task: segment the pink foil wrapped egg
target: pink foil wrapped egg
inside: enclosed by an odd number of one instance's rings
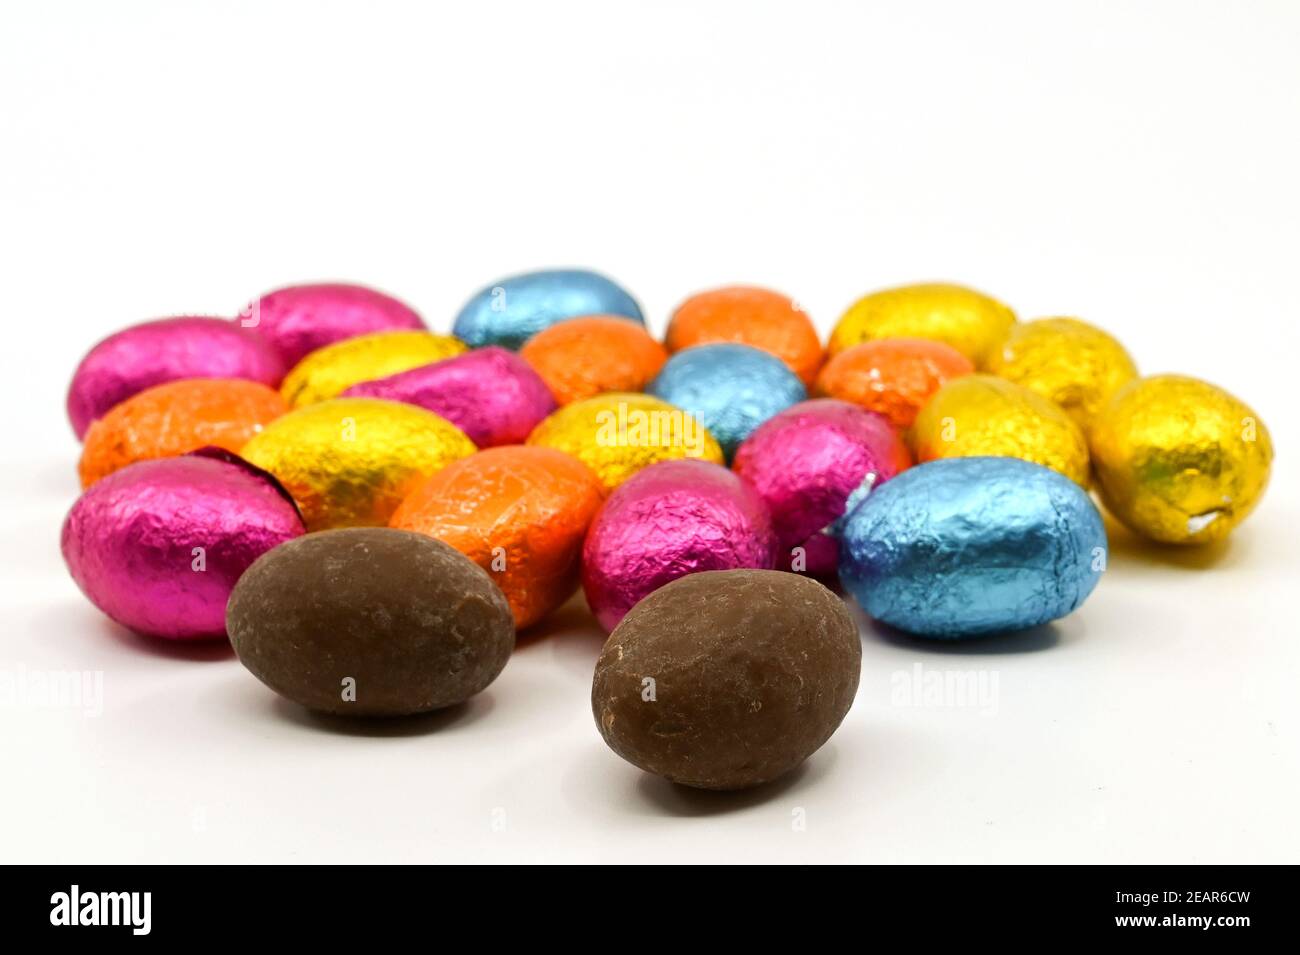
[[[242,326],[256,331],[275,347],[287,368],[291,368],[311,351],[348,338],[384,331],[421,330],[427,327],[417,312],[396,298],[363,286],[339,283],[292,285],[263,295],[242,312],[239,321]]]
[[[251,380],[276,388],[286,369],[277,352],[263,339],[225,319],[205,317],[176,317],[141,323],[115,333],[94,346],[81,361],[74,374],[67,397],[67,411],[77,437],[81,440],[91,423],[120,402],[152,386],[187,378],[234,378]]]
[[[672,580],[700,571],[745,568],[773,569],[777,555],[777,542],[765,504],[751,488],[719,464],[687,459],[661,462],[644,469],[615,489],[602,506],[588,531],[583,550],[582,584],[589,606],[604,629],[611,631],[638,601]]]
[[[121,469],[92,485],[73,506],[62,529],[62,553],[73,579],[92,602],[113,620],[142,634],[176,640],[224,638],[226,602],[238,578],[257,557],[281,543],[305,533],[304,525],[293,503],[271,477],[227,452],[206,448],[191,455],[138,462]]]
[[[825,531],[843,514],[851,494],[864,493],[910,466],[911,457],[901,436],[885,417],[838,399],[816,399],[796,404],[765,421],[738,449],[732,469],[752,486],[770,509],[780,548],[778,567],[824,578],[834,577],[838,559],[838,543]]]
[[[520,357],[507,349],[490,346],[384,378],[355,385],[343,392],[343,396],[380,398],[416,405],[440,415],[459,427],[480,448],[523,443],[535,426],[557,408],[553,396],[543,379]]]

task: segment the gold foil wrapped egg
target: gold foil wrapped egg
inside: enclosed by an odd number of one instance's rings
[[[606,393],[564,406],[543,420],[530,434],[527,443],[557,449],[580,459],[594,471],[606,490],[614,488],[643,468],[661,461],[689,458],[723,464],[722,450],[708,430],[690,414],[657,398],[640,393]]]
[[[281,393],[290,407],[300,407],[335,397],[353,385],[389,376],[456,356],[468,350],[466,344],[454,337],[423,331],[398,331],[374,333],[346,339],[311,352],[289,371],[281,386]]]
[[[1250,513],[1262,495],[1269,478],[1273,453],[1272,440],[1262,421],[1250,407],[1222,389],[1198,379],[1175,375],[1163,375],[1135,380],[1118,391],[1097,416],[1090,437],[1099,492],[1108,509],[1134,532],[1162,543],[1201,544],[1222,539]]]
[[[941,341],[960,351],[982,370],[995,348],[1004,340],[1017,318],[1011,309],[995,299],[974,290],[954,284],[928,283],[896,287],[867,295],[850,306],[832,331],[828,349],[832,355],[854,345],[877,339],[908,337]]]
[[[470,455],[477,449],[466,435],[444,418],[416,406],[372,398],[339,398],[300,408],[272,422],[242,448],[241,455],[253,464],[274,474],[299,505],[309,531],[338,527],[386,525],[402,499],[427,478],[451,462]]]
[[[1024,386],[1061,406],[1086,433],[1100,409],[1117,390],[1137,376],[1137,369],[1130,355],[1116,339],[1101,329],[1075,318],[1059,317],[1040,319],[1015,325],[1001,346],[991,353],[988,369],[991,373]]]
[[[977,374],[955,378],[944,385],[932,396],[916,418],[909,437],[918,462],[946,458],[980,456],[1015,457],[1052,468],[1086,488],[1089,480],[1089,455],[1086,440],[1077,425],[1059,406],[1024,387],[988,374]]]

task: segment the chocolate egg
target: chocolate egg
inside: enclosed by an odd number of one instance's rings
[[[413,404],[440,415],[463,430],[479,448],[522,443],[539,423],[557,407],[546,383],[523,359],[506,349],[489,346],[383,378],[354,385],[343,392],[344,397],[371,397]]]
[[[472,347],[495,345],[517,350],[527,339],[555,323],[580,316],[595,315],[617,315],[643,322],[642,310],[627,292],[605,276],[583,270],[545,270],[504,278],[480,290],[465,305],[455,319],[453,333]]]
[[[637,604],[609,637],[598,660],[592,687],[592,710],[601,735],[614,752],[637,767],[681,784],[702,789],[733,790],[759,785],[793,770],[826,742],[850,710],[860,678],[861,646],[857,628],[842,602],[818,582],[793,574],[762,570],[730,570],[693,574],[666,585]]]
[[[291,369],[284,379],[280,390],[291,407],[300,407],[337,396],[355,384],[382,378],[458,355],[466,351],[464,343],[452,337],[424,331],[397,331],[377,333],[350,338],[312,352]]]
[[[426,324],[413,309],[395,298],[370,288],[352,284],[318,283],[285,287],[263,295],[242,312],[239,320],[242,327],[249,328],[269,341],[281,356],[286,368],[292,367],[310,352],[348,338],[384,331],[423,329]]]
[[[975,367],[963,354],[943,342],[913,338],[889,338],[869,341],[838,352],[823,368],[817,379],[815,392],[819,395],[844,400],[886,416],[894,426],[904,430],[911,427],[918,413],[934,392],[951,379],[973,373]]]
[[[1106,564],[1107,541],[1100,516],[1085,491],[1052,469],[1010,457],[971,457],[921,463],[867,494],[840,524],[840,579],[871,617],[920,637],[963,638],[1032,627],[1060,618],[1079,607],[1095,587]]]
[[[1214,385],[1186,376],[1164,375],[1136,380],[1120,389],[1101,410],[1090,434],[1099,491],[1107,508],[1127,526],[1142,536],[1166,543],[1198,544],[1221,540],[1255,508],[1268,483],[1273,455],[1272,440],[1262,420],[1248,405]]]
[[[722,466],[702,461],[666,461],[646,468],[615,489],[597,514],[587,534],[582,556],[582,585],[588,603],[601,626],[610,631],[639,600],[671,581],[698,571],[743,568],[771,569],[775,564],[777,543],[765,504],[751,488]]]
[[[67,410],[77,438],[83,437],[90,424],[120,402],[149,387],[185,378],[239,378],[277,387],[284,374],[284,366],[276,352],[265,340],[225,319],[201,317],[177,317],[148,322],[129,327],[97,343],[81,361],[73,377],[67,397]]]
[[[463,702],[487,687],[503,670],[514,647],[514,629],[507,601],[482,569],[450,546],[424,535],[386,528],[351,528],[308,534],[261,557],[240,580],[230,601],[227,619],[232,645],[244,666],[275,692],[312,710],[338,715],[384,717],[423,713]]]
[[[297,502],[310,531],[347,526],[385,526],[403,498],[425,479],[449,463],[473,453],[476,448],[466,435],[445,419],[412,405],[369,398],[338,398],[297,409],[271,423],[241,450],[244,458],[275,475]]]
[[[620,317],[606,316],[588,316],[575,318],[550,326],[530,338],[521,348],[519,354],[546,382],[557,403],[563,405],[606,392],[633,392],[643,390],[659,371],[668,357],[664,347],[653,339],[641,324]]]
[[[272,479],[226,452],[202,452],[194,455],[137,462],[116,471],[91,486],[76,502],[63,525],[61,546],[64,559],[74,580],[95,606],[122,625],[146,635],[181,640],[224,637],[226,603],[239,576],[263,553],[305,531],[294,505]]]

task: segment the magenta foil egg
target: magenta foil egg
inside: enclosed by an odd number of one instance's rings
[[[520,356],[502,347],[490,346],[381,379],[352,386],[343,395],[379,398],[417,405],[442,416],[458,426],[480,448],[523,443],[535,426],[557,408],[551,392],[541,377]]]
[[[295,506],[273,478],[227,452],[207,449],[190,455],[139,462],[111,474],[91,486],[74,505],[62,528],[62,553],[73,578],[92,603],[113,620],[139,633],[168,639],[187,640],[225,637],[225,605],[238,578],[257,557],[283,542],[304,534],[304,526]]]
[[[778,567],[824,578],[834,577],[838,558],[838,543],[825,531],[843,515],[851,494],[864,493],[909,467],[912,459],[899,432],[881,415],[837,399],[818,399],[798,403],[765,421],[738,449],[732,469],[753,486],[770,510],[780,549]]]
[[[322,283],[290,286],[263,295],[242,312],[238,320],[242,326],[257,332],[276,348],[288,369],[312,351],[345,339],[376,332],[425,329],[426,325],[418,313],[394,297],[363,286],[339,283]]]
[[[722,466],[698,460],[671,460],[645,468],[613,491],[594,519],[584,542],[582,583],[586,598],[600,625],[611,631],[638,601],[673,580],[698,571],[746,568],[773,569],[777,554],[777,542],[766,507],[754,491]]]
[[[286,371],[276,351],[263,339],[224,319],[205,317],[177,317],[146,322],[126,328],[97,343],[85,356],[74,373],[67,397],[67,411],[77,437],[82,438],[91,423],[120,402],[149,387],[186,378],[241,378],[276,387]]]

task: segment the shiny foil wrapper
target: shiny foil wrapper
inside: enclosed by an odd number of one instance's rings
[[[81,439],[92,422],[107,413],[112,407],[149,387],[186,378],[235,378],[255,381],[275,388],[286,370],[276,351],[263,339],[225,319],[202,317],[179,317],[147,322],[116,332],[93,347],[76,369],[67,396],[67,411],[77,437]]]
[[[773,569],[777,544],[765,504],[749,486],[721,466],[702,461],[666,461],[645,469],[612,492],[592,523],[583,548],[582,584],[588,603],[601,626],[610,631],[639,600],[671,581],[699,571],[745,568]]]
[[[259,383],[237,379],[186,379],[149,388],[117,405],[88,428],[79,465],[79,475],[83,488],[119,469],[138,461],[175,456],[212,445],[236,453],[274,419],[289,410],[278,391]]]
[[[404,497],[441,468],[476,451],[471,439],[447,420],[413,405],[368,398],[339,398],[299,408],[274,421],[242,449],[243,458],[273,474],[295,499],[310,531],[349,526],[385,526]]]
[[[398,331],[377,333],[348,339],[312,352],[289,371],[281,387],[282,394],[291,407],[301,407],[339,396],[353,385],[387,377],[464,353],[467,345],[453,337],[422,331]]]
[[[922,463],[869,493],[845,518],[841,527],[840,579],[872,618],[919,636],[954,639],[1029,628],[1063,617],[1081,605],[1097,584],[1106,565],[1107,541],[1101,518],[1086,492],[1056,471],[1013,458],[975,457]]]
[[[479,448],[522,443],[539,423],[557,407],[546,383],[522,358],[503,348],[485,347],[384,378],[355,385],[343,392],[344,397],[371,397],[413,404],[440,415],[460,427]]]
[[[136,462],[96,482],[74,505],[62,529],[62,553],[73,579],[95,606],[121,625],[146,635],[179,640],[222,638],[225,634],[225,609],[231,591],[244,570],[262,554],[305,531],[295,507],[272,480],[235,460],[199,455]]]
[[[425,323],[418,313],[396,298],[363,286],[338,283],[292,285],[263,295],[241,313],[239,324],[254,331],[270,342],[280,355],[286,368],[290,368],[311,352],[346,339],[378,332],[425,329]]]
[[[640,323],[616,316],[587,316],[575,318],[550,326],[530,338],[521,348],[519,354],[546,383],[558,404],[562,405],[607,392],[632,392],[644,390],[667,360],[667,353],[663,346],[652,338]]]
[[[1058,471],[1085,488],[1089,483],[1089,455],[1086,439],[1076,424],[1058,405],[1028,389],[992,375],[978,374],[953,379],[936,392],[918,415],[909,435],[917,461],[976,456],[1006,456],[1030,461]]]
[[[815,399],[797,404],[765,422],[739,449],[733,465],[735,472],[754,488],[770,510],[781,550],[777,566],[822,578],[834,577],[838,560],[838,544],[827,532],[844,513],[851,496],[864,494],[909,467],[912,459],[899,433],[882,416],[835,399]]]
[[[800,378],[778,358],[762,350],[743,344],[721,343],[696,346],[674,354],[647,389],[650,394],[691,413],[704,425],[719,443],[725,456],[730,460],[738,447],[763,421],[808,397]]]
[[[724,456],[718,443],[700,422],[684,411],[649,395],[628,393],[610,393],[579,401],[561,408],[539,424],[529,437],[527,444],[554,448],[577,457],[592,469],[607,490],[613,489],[642,469],[658,462],[688,458],[722,464]]]
[[[517,350],[533,335],[558,322],[581,316],[600,315],[624,316],[643,324],[642,310],[630,294],[608,278],[593,272],[581,270],[545,270],[503,278],[477,292],[456,316],[452,333],[474,348],[493,345]]]
[[[895,427],[905,430],[911,427],[918,413],[934,392],[949,380],[974,372],[974,366],[966,356],[943,342],[914,338],[892,338],[868,341],[839,352],[821,369],[814,391],[820,396],[840,399],[886,416]]]
[[[753,346],[778,357],[797,375],[806,387],[811,387],[824,360],[824,350],[810,316],[787,296],[764,288],[741,286],[730,286],[702,292],[690,297],[677,308],[670,319],[666,335],[666,344],[671,353],[702,344],[731,342]]]
[[[898,287],[870,294],[855,302],[845,313],[832,331],[829,348],[832,355],[866,341],[888,338],[922,338],[944,342],[962,353],[979,368],[984,369],[992,353],[1006,337],[1016,320],[1012,310],[997,300],[971,289],[951,284],[932,283]]]
[[[1119,390],[1098,415],[1090,435],[1098,489],[1106,507],[1130,529],[1152,540],[1177,544],[1204,544],[1222,539],[1254,509],[1268,484],[1273,456],[1272,440],[1263,422],[1250,407],[1222,389],[1191,377],[1165,375],[1136,380]]]
[[[543,447],[513,446],[485,450],[449,464],[407,496],[389,522],[392,527],[428,534],[456,548],[482,567],[505,594],[519,629],[533,625],[564,603],[576,590],[584,535],[603,499],[605,489],[584,463],[562,452]]]

